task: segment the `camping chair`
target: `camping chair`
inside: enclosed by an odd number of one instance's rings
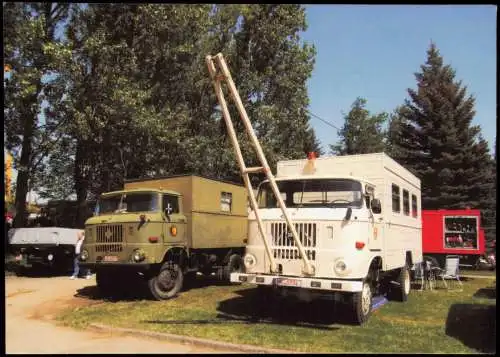
[[[451,255],[446,257],[445,269],[440,269],[436,276],[442,280],[446,288],[448,288],[446,281],[447,279],[451,281],[457,281],[461,289],[463,285],[460,280],[459,273],[459,257],[455,255]]]
[[[420,290],[421,292],[424,288],[425,280],[424,281],[425,277],[424,266],[425,262],[414,263],[414,281],[420,281]]]

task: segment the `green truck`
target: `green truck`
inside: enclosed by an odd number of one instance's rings
[[[118,283],[123,287],[132,275],[139,276],[146,281],[151,294],[158,300],[168,299],[176,295],[182,288],[185,277],[192,277],[198,272],[208,275],[215,273],[221,279],[229,281],[230,273],[243,270],[242,258],[247,237],[248,202],[245,186],[195,175],[182,175],[161,178],[133,180],[126,181],[122,190],[102,194],[96,206],[95,215],[85,222],[85,239],[80,256],[81,266],[95,271],[98,288],[104,293],[112,293]]]

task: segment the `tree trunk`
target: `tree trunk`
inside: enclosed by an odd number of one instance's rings
[[[84,154],[84,144],[80,139],[77,143],[75,158],[74,175],[75,189],[77,197],[77,214],[76,227],[83,228],[86,218],[88,208],[87,205],[88,183],[88,177],[85,166],[86,162]]]
[[[13,228],[18,228],[25,227],[27,223],[27,211],[26,198],[28,191],[28,185],[30,165],[32,150],[32,142],[35,122],[34,121],[36,116],[31,113],[26,113],[21,155],[20,162],[16,183],[16,192],[15,205],[16,213],[13,224]]]

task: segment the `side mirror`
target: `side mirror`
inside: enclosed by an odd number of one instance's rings
[[[372,212],[376,214],[380,214],[382,210],[381,208],[381,204],[380,200],[375,198],[371,202],[371,206]]]
[[[352,213],[352,209],[353,208],[349,207],[347,209],[346,215],[344,219],[346,220],[344,221],[349,221],[351,217]]]

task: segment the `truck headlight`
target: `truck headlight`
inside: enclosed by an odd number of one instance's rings
[[[86,261],[88,259],[89,255],[88,251],[85,249],[83,249],[80,255],[80,260],[82,261]]]
[[[256,261],[257,263],[256,258],[254,255],[250,254],[246,254],[244,258],[244,264],[246,268],[250,268],[256,265]]]
[[[339,275],[344,275],[348,273],[348,269],[347,264],[343,259],[338,259],[334,264],[334,271]]]
[[[144,260],[146,256],[145,252],[143,250],[139,249],[135,249],[133,252],[132,257],[133,261],[136,262],[140,262]]]

